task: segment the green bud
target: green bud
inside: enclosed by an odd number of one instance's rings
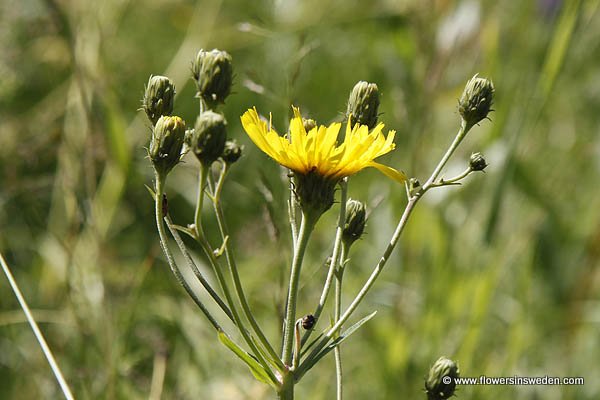
[[[378,109],[380,104],[379,91],[376,84],[363,81],[359,81],[354,87],[351,92],[349,98],[346,115],[346,118],[352,118],[352,124],[358,123],[362,125],[367,125],[371,129],[376,126],[378,119]]]
[[[444,357],[440,357],[431,368],[427,379],[425,383],[425,387],[428,398],[428,400],[444,400],[450,398],[454,394],[456,386],[455,379],[459,377],[459,369],[457,364],[453,361]]]
[[[227,140],[225,144],[223,152],[221,158],[228,164],[232,164],[236,162],[241,156],[243,147],[239,145],[236,141],[231,140]]]
[[[481,153],[477,152],[478,153],[474,153],[470,156],[469,165],[472,171],[482,171],[486,168],[488,164],[487,165],[486,161]]]
[[[157,172],[161,174],[165,175],[179,162],[184,141],[185,129],[185,123],[180,117],[174,116],[161,116],[154,127],[149,148],[149,156]]]
[[[142,107],[153,125],[155,125],[160,117],[166,115],[171,115],[173,108],[173,102],[176,91],[173,84],[169,78],[162,76],[150,76],[142,101]]]
[[[223,103],[231,91],[233,71],[232,68],[232,58],[227,52],[214,49],[211,51],[200,50],[192,64],[192,74],[197,86],[197,96],[202,98],[210,108],[214,108],[217,103]]]
[[[347,247],[349,247],[362,236],[366,223],[366,205],[362,202],[352,199],[348,199],[346,206],[345,223],[342,235],[342,239]]]
[[[226,139],[226,121],[222,115],[211,111],[206,111],[197,118],[194,129],[189,138],[190,142],[190,147],[196,156],[203,165],[209,166],[220,157],[224,150]]]
[[[487,117],[493,103],[494,86],[491,80],[484,78],[479,78],[477,73],[466,85],[462,95],[460,99],[458,108],[459,112],[467,126],[470,127],[476,124]]]

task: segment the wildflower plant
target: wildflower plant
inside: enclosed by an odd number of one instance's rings
[[[175,277],[214,328],[220,341],[246,364],[255,378],[271,386],[280,399],[293,400],[295,384],[331,351],[335,358],[338,400],[343,397],[341,343],[375,315],[375,311],[343,330],[382,272],[418,202],[430,190],[459,183],[473,172],[483,170],[487,165],[481,153],[473,154],[460,175],[448,179],[441,177],[443,169],[470,129],[486,117],[491,109],[494,90],[492,82],[476,75],[467,84],[458,106],[461,122],[458,133],[430,176],[422,185],[399,169],[382,164],[376,159],[394,150],[395,131],[384,131],[384,124],[378,121],[379,90],[376,84],[360,81],[350,92],[345,124],[337,122],[324,126],[302,116],[299,108],[293,107],[293,116],[286,131],[277,131],[270,118],[264,118],[256,108],[249,108],[241,117],[242,126],[253,143],[274,161],[290,172],[289,219],[293,252],[287,283],[288,287],[280,345],[266,335],[251,309],[244,291],[222,206],[221,194],[229,171],[236,164],[243,163],[242,147],[227,138],[227,121],[218,108],[232,91],[232,56],[221,50],[200,50],[192,63],[192,76],[196,83],[200,111],[192,129],[186,130],[186,124],[180,117],[172,116],[174,87],[167,77],[151,77],[146,89],[142,107],[153,126],[148,152],[155,171],[154,187],[151,192],[155,202],[156,223],[162,249]],[[341,303],[344,270],[351,261],[350,254],[352,246],[363,234],[367,222],[367,204],[347,197],[349,183],[353,175],[371,166],[396,183],[396,189],[406,192],[407,202],[392,237],[360,290],[346,307]],[[320,297],[308,300],[314,302],[314,312],[309,315],[296,315],[302,265],[312,232],[323,214],[333,208],[338,193],[338,218],[328,270]],[[187,225],[175,224],[169,216],[165,182],[171,170],[178,164],[185,152],[192,152],[198,160],[198,183],[196,208]],[[222,313],[218,315],[199,298],[181,272],[171,249],[171,237],[196,278]],[[195,263],[180,234],[189,235],[206,256],[219,286],[214,288]],[[428,398],[446,398],[455,388],[438,387],[439,370],[446,368],[457,374],[458,370],[440,358],[435,370],[425,382]],[[220,235],[220,243],[211,243],[204,230],[202,210],[206,199],[211,202]],[[233,323],[244,343],[239,345],[221,323],[225,319]],[[327,306],[332,286],[335,286],[331,321],[320,321]],[[314,331],[320,331],[316,338],[309,340]]]

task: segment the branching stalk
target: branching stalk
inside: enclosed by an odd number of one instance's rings
[[[244,292],[233,251],[230,248],[228,239],[229,234],[220,200],[221,191],[223,182],[228,169],[225,165],[216,185],[212,185],[212,176],[209,176],[209,184],[214,186],[213,197],[213,206],[219,228],[224,245],[226,259],[237,296],[245,315],[257,336],[260,342],[279,368],[283,370],[283,365],[277,354],[265,335],[255,318],[251,310]]]
[[[164,191],[164,177],[157,173],[156,174],[155,209],[155,212],[157,227],[159,234],[161,247],[166,257],[171,270],[179,284],[182,286],[207,318],[217,331],[224,331],[202,302],[184,279],[175,262],[169,247],[168,248],[167,236],[164,229],[163,220],[163,206],[162,202]]]

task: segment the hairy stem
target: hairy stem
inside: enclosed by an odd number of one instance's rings
[[[305,251],[312,231],[316,222],[315,218],[302,211],[302,218],[298,234],[298,240],[295,246],[294,256],[292,261],[286,308],[285,314],[282,359],[283,363],[288,366],[291,366],[292,358],[292,353],[294,338],[294,325],[296,321],[296,308],[300,274]]]
[[[348,249],[345,243],[343,243],[339,261],[339,265],[336,275],[335,295],[334,308],[334,321],[339,320],[342,307],[342,286],[343,276],[345,269],[345,263],[347,251]],[[343,375],[340,344],[334,350],[335,363],[336,369],[336,386],[337,400],[342,400],[343,396],[343,387],[342,383],[343,379]]]
[[[327,275],[321,295],[317,306],[313,314],[316,321],[318,321],[325,305],[330,290],[338,260],[342,240],[342,236],[345,222],[345,216],[347,197],[347,189],[348,187],[346,178],[340,182],[341,192],[340,208],[333,250]],[[311,329],[306,331],[302,339],[302,345],[304,345],[308,340],[313,330]]]
[[[251,310],[244,292],[233,251],[230,248],[229,234],[220,200],[220,196],[223,182],[228,169],[226,166],[222,172],[217,184],[213,186],[212,176],[209,176],[209,183],[214,187],[213,198],[213,206],[219,228],[224,245],[226,259],[237,296],[245,316],[248,320],[254,332],[265,349],[281,370],[284,366],[256,320]]]
[[[159,234],[161,247],[166,257],[172,272],[179,283],[186,291],[210,322],[214,328],[222,332],[223,330],[216,320],[211,314],[185,280],[178,268],[175,262],[167,242],[167,236],[164,229],[163,221],[164,217],[163,212],[163,206],[162,201],[164,193],[164,176],[161,176],[157,171],[156,176],[155,205],[155,212],[157,227]]]

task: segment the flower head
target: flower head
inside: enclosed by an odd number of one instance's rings
[[[342,179],[352,175],[367,167],[374,167],[389,177],[403,183],[407,179],[403,173],[372,160],[393,150],[395,146],[393,142],[395,131],[390,131],[386,138],[382,133],[384,125],[380,124],[370,131],[367,126],[353,123],[349,117],[344,139],[339,144],[338,139],[341,123],[333,123],[328,127],[306,122],[301,116],[299,109],[294,108],[294,116],[290,122],[289,135],[281,136],[268,124],[260,118],[255,108],[244,113],[241,118],[243,127],[254,143],[264,152],[276,161],[294,172],[295,182],[295,192],[304,212],[316,218],[329,209],[334,201],[335,186]]]
[[[280,135],[272,128],[270,123],[261,120],[255,108],[247,111],[241,118],[244,129],[256,145],[264,152],[280,164],[301,175],[315,174],[327,180],[336,182],[345,177],[350,176],[367,167],[374,167],[387,176],[399,182],[405,182],[406,174],[372,160],[395,149],[394,139],[395,131],[391,130],[385,138],[382,132],[384,124],[380,123],[370,131],[366,125],[354,124],[349,120],[346,129],[344,140],[338,144],[338,136],[341,127],[341,123],[333,123],[328,127],[322,125],[313,127],[310,131],[306,131],[299,109],[294,108],[294,117],[290,122],[289,138]]]

